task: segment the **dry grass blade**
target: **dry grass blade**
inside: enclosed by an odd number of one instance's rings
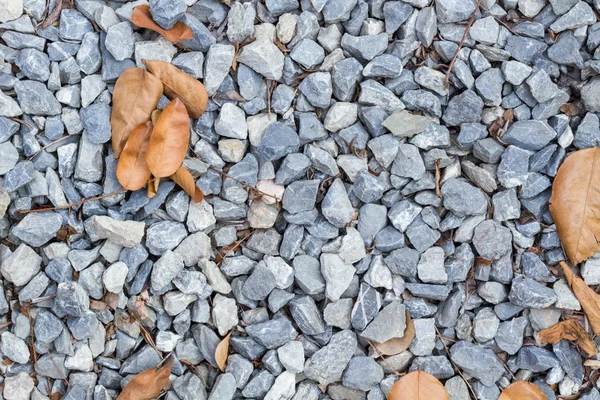
[[[162,28],[152,19],[148,5],[139,5],[132,10],[131,22],[137,26],[142,28],[146,28],[158,33],[170,41],[174,43],[189,39],[193,39],[194,35],[190,27],[179,21],[170,29],[166,30]]]
[[[152,135],[149,144],[146,156],[146,162],[151,173],[156,177],[167,177],[172,175],[177,171],[184,161],[188,146],[190,135],[190,127],[189,118],[184,104],[177,98],[167,105],[157,121]]]
[[[172,357],[168,362],[157,368],[151,368],[140,373],[130,380],[116,400],[150,400],[158,397],[160,393],[168,382],[174,360]]]
[[[498,400],[547,400],[547,397],[541,389],[537,386],[531,383],[524,381],[517,381],[505,388]]]
[[[399,354],[408,349],[412,343],[416,335],[414,324],[412,320],[408,311],[406,311],[406,326],[403,338],[396,338],[392,339],[380,344],[373,343],[373,345],[379,354],[389,356]]]
[[[596,147],[577,151],[568,156],[560,167],[553,183],[552,194],[550,201],[550,211],[556,225],[562,244],[567,255],[573,264],[579,263],[589,258],[597,252],[600,248],[600,148]]]
[[[208,103],[208,95],[203,84],[189,75],[172,65],[166,62],[154,60],[142,60],[145,66],[163,83],[165,96],[172,100],[178,98],[183,102],[190,116],[195,119],[200,117],[204,112]]]
[[[111,116],[112,144],[115,159],[119,157],[131,133],[135,127],[148,121],[162,94],[163,86],[160,80],[151,74],[139,68],[131,68],[124,71],[115,83],[113,94],[113,107]]]
[[[575,319],[568,319],[552,326],[539,332],[539,338],[541,342],[554,344],[563,339],[576,342],[579,348],[585,352],[590,356],[592,356],[598,353],[596,346],[590,336],[578,323]]]
[[[184,167],[180,166],[178,170],[172,175],[170,177],[174,182],[187,192],[195,203],[201,202],[204,197],[202,190],[196,186],[195,181],[193,177],[189,171]]]
[[[123,188],[133,191],[141,189],[145,185],[151,174],[146,163],[146,155],[148,148],[149,142],[153,129],[152,123],[149,121],[144,124],[140,125],[134,129],[123,149],[121,156],[119,159],[116,174],[119,182]]]
[[[215,359],[218,366],[221,371],[224,373],[227,362],[228,356],[229,344],[231,335],[230,331],[221,342],[217,345],[215,352]]]
[[[560,265],[565,275],[571,289],[580,303],[587,317],[594,334],[599,335],[600,333],[600,296],[596,293],[588,286],[585,283],[581,278],[577,277],[566,263],[561,261]]]
[[[425,372],[417,370],[408,374],[403,377],[393,385],[388,395],[388,400],[446,400],[450,399],[448,392],[438,379],[432,375]]]

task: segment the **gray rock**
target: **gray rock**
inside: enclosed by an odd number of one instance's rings
[[[78,11],[74,9],[62,9],[60,16],[59,34],[62,39],[67,40],[81,41],[86,33],[93,31],[93,27],[86,17]]]
[[[80,113],[82,123],[88,134],[88,140],[93,144],[100,144],[108,142],[111,136],[111,129],[110,120],[111,108],[108,104],[100,103],[95,103],[86,108],[83,108]]]
[[[532,150],[536,151],[541,149],[557,136],[556,132],[544,121],[529,120],[525,121],[518,121],[511,125],[510,127],[502,137],[503,142],[517,146],[525,150]]]
[[[499,325],[497,333],[495,338],[496,342],[501,349],[512,355],[516,354],[523,345],[523,338],[525,329],[527,325],[527,320],[523,317],[518,317],[509,321],[501,322]]]
[[[266,129],[257,149],[259,155],[266,161],[273,161],[284,157],[289,154],[297,151],[299,144],[299,138],[295,131],[288,126],[280,122],[276,122],[269,125]]]
[[[52,212],[45,213],[34,213],[28,214],[13,228],[12,233],[18,238],[29,245],[34,247],[38,247],[42,246],[55,237],[56,234],[62,225],[63,218],[59,214]]]
[[[331,74],[326,72],[314,72],[303,79],[301,83],[298,87],[299,91],[305,96],[312,106],[319,108],[327,108],[330,104],[333,91],[332,84]]]
[[[354,217],[355,212],[349,199],[346,190],[342,181],[338,178],[331,185],[322,203],[322,212],[324,217],[332,224],[338,227],[342,227],[351,221]]]
[[[438,3],[436,1],[436,7],[435,7],[439,22],[443,23],[447,23],[463,21],[469,18],[475,9],[475,3],[471,1],[463,2],[459,0],[444,0]]]
[[[395,301],[382,309],[379,313],[360,335],[379,344],[391,339],[403,337],[406,326],[406,322],[402,315],[405,315],[405,306],[397,301]]]
[[[250,337],[263,346],[269,349],[275,349],[285,344],[290,341],[295,339],[298,334],[288,319],[282,317],[282,318],[273,319],[259,324],[251,325],[246,328],[246,331]]]
[[[298,326],[303,333],[309,335],[317,335],[322,334],[325,330],[325,324],[318,308],[312,297],[306,296],[301,297],[297,297],[289,303],[289,307],[291,315]]]
[[[35,49],[30,48],[21,50],[15,61],[15,63],[26,77],[34,80],[44,82],[48,80],[50,76],[50,60],[46,54]]]
[[[204,72],[204,84],[209,95],[215,94],[223,82],[228,73],[235,55],[235,49],[233,45],[217,44],[213,44],[208,50],[206,57]],[[245,124],[245,119],[242,114],[242,120],[237,120],[238,124]],[[233,104],[227,103],[223,105],[228,105],[237,108]],[[226,112],[223,116],[229,118]],[[243,137],[240,138],[245,140],[245,131]],[[227,132],[224,128],[221,132]],[[240,116],[236,114],[235,117],[237,118]],[[229,137],[238,137],[226,135]],[[225,129],[227,126],[223,126]]]
[[[442,118],[448,126],[457,126],[466,123],[475,123],[480,121],[483,108],[484,102],[473,90],[467,90],[462,93],[451,98]]]
[[[479,189],[460,179],[450,179],[442,185],[441,189],[444,207],[457,215],[474,215],[486,213],[487,208],[487,200],[483,192]]]
[[[265,40],[258,40],[248,45],[244,46],[239,55],[237,61],[246,65],[258,73],[262,75],[267,79],[278,80],[282,77],[284,61],[284,56],[278,48],[272,42]]]
[[[54,307],[61,313],[73,317],[83,317],[89,310],[90,303],[88,295],[82,287],[76,282],[64,282],[58,284],[56,296],[54,303]]]
[[[480,380],[484,385],[491,386],[503,375],[504,369],[502,365],[498,360],[492,350],[481,347],[470,343],[466,341],[459,341],[450,348],[450,354],[452,361],[470,375]]]
[[[358,356],[352,358],[348,364],[348,366],[343,375],[343,385],[348,388],[365,391],[369,390],[383,379],[384,375],[383,369],[373,358],[364,356]]]
[[[107,51],[118,61],[123,61],[131,57],[134,51],[135,40],[130,22],[125,21],[114,25],[109,28],[106,35],[105,44]]]
[[[512,236],[510,230],[504,227],[498,222],[494,220],[485,220],[478,225],[475,229],[473,243],[480,256],[490,260],[498,260],[511,249]]]
[[[593,10],[587,3],[580,1],[572,7],[568,12],[562,15],[551,24],[550,28],[553,32],[558,33],[568,29],[573,29],[592,24],[597,21],[596,20]]]
[[[180,255],[169,250],[167,250],[154,264],[151,277],[151,286],[153,290],[157,292],[168,286],[175,277],[183,270],[184,266],[183,259]]]
[[[497,170],[497,175],[498,179],[503,186],[507,188],[511,188],[523,185],[527,181],[529,166],[529,152],[518,147],[510,145],[502,154],[501,161]]]
[[[60,114],[62,107],[51,92],[47,89],[45,85],[40,82],[27,80],[15,82],[14,87],[20,106],[24,113],[35,115],[45,115],[50,116]],[[76,10],[67,10],[71,12]]]
[[[305,365],[304,375],[308,378],[316,381],[323,385],[335,382],[341,378],[342,374],[352,357],[357,345],[356,335],[352,331],[344,330],[333,335],[328,344],[317,351],[308,359]]]
[[[549,306],[556,302],[557,296],[553,290],[533,280],[533,279],[522,276],[518,276],[513,279],[511,290],[509,294],[509,299],[513,304],[525,307],[538,308],[544,308]]]
[[[360,61],[365,62],[371,61],[377,56],[382,54],[386,50],[388,43],[388,39],[387,34],[383,33],[376,35],[355,36],[345,33],[342,38],[341,43],[342,48],[351,55]]]
[[[150,11],[153,20],[159,24],[164,29],[171,29],[175,24],[178,21],[182,18],[185,13],[187,8],[185,2],[181,0],[169,1],[171,0],[154,0],[150,2]]]

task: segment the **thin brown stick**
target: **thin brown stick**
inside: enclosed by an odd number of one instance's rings
[[[440,186],[441,177],[440,164],[441,159],[437,158],[439,159],[435,159],[434,163],[435,165],[435,189],[437,197],[441,199],[442,197]]]
[[[475,21],[476,17],[481,5],[481,0],[478,0],[475,9],[468,22],[460,42],[454,55],[448,67],[446,74],[445,83],[445,87],[448,88],[449,86],[450,75],[452,72],[454,64],[457,58],[459,53],[462,48],[470,30],[472,26]]]
[[[234,246],[233,246],[222,256],[220,260],[218,260],[217,266],[220,266],[225,259],[226,258],[232,253],[238,249],[240,245],[250,238],[255,232],[254,229],[242,238],[236,241]]]
[[[10,117],[7,119],[9,119],[24,125],[28,127],[31,130],[35,129],[34,128],[32,125],[25,121],[21,119],[14,117]]]
[[[450,353],[448,348],[444,340],[437,327],[438,326],[434,326],[438,337],[442,343],[450,361],[454,368],[464,381],[472,394],[474,399],[478,398],[477,397],[476,392],[475,394],[474,390],[468,381],[454,362],[450,356]]]
[[[13,324],[11,323],[13,322],[7,322],[0,324],[0,329],[6,328],[7,327]]]
[[[390,369],[396,376],[400,376],[404,375],[395,370],[389,363],[385,357],[378,351],[376,346],[370,341],[367,339],[365,339],[369,345],[373,348],[373,350],[377,355]]]
[[[56,362],[53,357],[51,352],[49,352],[47,353],[51,360],[54,366],[60,375],[62,380],[65,382],[67,388],[70,387],[69,381],[67,379],[64,375]]]
[[[20,210],[16,213],[23,214],[33,213],[40,212],[44,212],[63,209],[69,209],[75,206],[81,205],[87,203],[109,197],[125,192],[127,190],[122,188],[116,191],[99,196],[82,200],[78,202],[67,204],[67,205],[48,208],[35,209],[31,210]]]
[[[49,143],[43,147],[38,151],[29,157],[28,160],[31,160],[43,151],[50,147],[67,139],[72,139],[73,137],[74,136],[67,135]]]
[[[262,196],[265,196],[273,198],[276,202],[279,202],[280,200],[277,196],[264,192],[249,184],[245,182],[239,180],[229,175],[223,171],[211,165],[208,168],[218,173],[227,178],[231,179],[236,182],[240,184],[246,188],[251,190]]]

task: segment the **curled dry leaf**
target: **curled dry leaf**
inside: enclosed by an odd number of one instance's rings
[[[166,62],[155,60],[142,60],[145,66],[163,83],[165,96],[172,100],[178,98],[182,101],[191,117],[195,119],[200,117],[204,112],[207,106],[208,100],[208,95],[203,84],[171,64]]]
[[[600,148],[595,147],[577,151],[568,156],[560,167],[553,183],[552,194],[550,201],[550,211],[556,225],[564,250],[572,263],[576,264],[589,258],[600,249],[600,202]]]
[[[391,387],[388,396],[388,400],[446,400],[450,399],[448,392],[439,380],[432,375],[423,371],[416,370],[404,376]]]
[[[383,343],[379,344],[374,343],[372,344],[381,355],[391,356],[402,353],[409,348],[413,341],[415,337],[416,333],[413,321],[412,320],[408,311],[406,311],[406,326],[403,338],[397,338],[391,339]]]
[[[146,155],[148,148],[149,142],[153,129],[152,123],[150,121],[140,125],[134,129],[125,145],[118,162],[116,174],[119,182],[123,188],[133,191],[138,190],[145,185],[151,174],[146,163]]]
[[[524,381],[517,381],[505,388],[498,399],[499,400],[547,400],[547,397],[541,389],[537,386],[531,383]]]
[[[178,170],[172,175],[170,177],[174,182],[187,192],[195,203],[201,202],[204,197],[203,193],[200,188],[197,187],[194,179],[190,172],[184,167],[180,166]]]
[[[194,35],[190,27],[179,21],[170,29],[166,30],[162,28],[152,19],[148,5],[139,5],[132,10],[131,22],[137,26],[142,28],[146,28],[158,33],[170,41],[175,43],[189,39],[193,39]]]
[[[565,262],[561,261],[560,265],[565,275],[571,289],[580,303],[587,317],[593,332],[596,336],[600,334],[600,296],[596,293],[588,286],[585,283],[582,279],[576,276],[571,269]]]
[[[139,68],[129,68],[122,73],[115,84],[113,94],[113,108],[111,116],[112,144],[115,159],[119,157],[131,133],[135,127],[148,121],[162,94],[163,86],[159,79],[146,71]]]
[[[596,346],[589,334],[578,323],[575,319],[567,319],[569,320],[562,321],[550,327],[539,332],[539,338],[541,342],[554,344],[563,339],[576,342],[578,347],[590,356],[592,356],[598,353]]]
[[[168,362],[157,368],[151,368],[140,373],[130,380],[116,400],[150,400],[157,397],[168,382],[174,360],[172,357]]]
[[[167,105],[157,120],[149,144],[146,156],[146,162],[151,173],[156,177],[167,177],[174,174],[182,164],[187,151],[190,134],[190,129],[189,118],[184,105],[177,97]],[[158,185],[155,185],[156,190]]]
[[[231,335],[230,331],[221,342],[217,346],[215,353],[215,359],[218,366],[221,371],[224,373],[227,362],[228,356],[229,344]]]
[[[155,109],[151,114],[151,121],[153,125],[157,123],[156,122],[162,113],[162,110],[159,109]]]

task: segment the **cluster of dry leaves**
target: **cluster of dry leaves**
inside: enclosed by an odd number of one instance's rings
[[[117,177],[124,190],[139,190],[147,184],[149,197],[153,196],[158,189],[161,178],[168,177],[188,192],[195,202],[201,201],[204,195],[196,186],[192,174],[182,166],[188,147],[190,135],[190,118],[199,118],[205,110],[208,102],[208,96],[203,84],[171,64],[161,61],[142,60],[148,71],[138,68],[130,68],[123,72],[116,82],[113,94],[113,108],[111,116],[112,142],[114,157],[119,159],[117,170]],[[192,38],[193,35],[189,27],[179,21],[171,30],[163,30],[151,18],[148,6],[136,6],[131,19],[138,26],[150,29],[175,42]],[[155,109],[163,93],[171,101],[162,111]]]

